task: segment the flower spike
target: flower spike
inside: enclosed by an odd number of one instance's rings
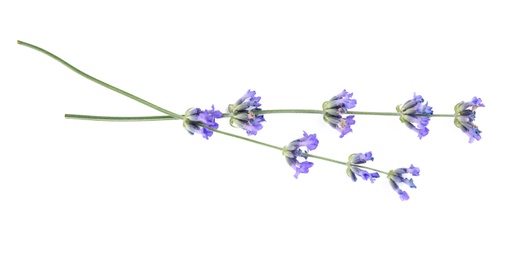
[[[283,148],[283,153],[289,166],[293,168],[295,171],[294,177],[297,178],[300,173],[306,174],[309,172],[309,168],[315,165],[311,162],[306,161],[300,162],[297,159],[298,156],[303,157],[307,160],[307,157],[302,155],[308,152],[317,148],[319,141],[316,137],[316,134],[308,134],[304,131],[303,137],[295,140],[291,142]],[[301,147],[305,147],[307,150],[303,151],[302,152]]]
[[[407,101],[402,106],[398,105],[396,109],[400,114],[400,121],[406,125],[410,129],[418,133],[418,136],[420,139],[425,136],[429,133],[429,129],[427,127],[431,118],[428,116],[433,114],[432,107],[428,106],[428,102],[423,104],[424,100],[422,96],[414,94],[414,98]]]
[[[260,101],[261,97],[255,96],[256,92],[254,91],[248,90],[244,95],[233,104],[229,105],[228,109],[230,114],[230,122],[231,126],[240,128],[245,130],[249,136],[252,135],[256,135],[258,131],[262,129],[263,127],[261,123],[265,122],[264,115],[256,115],[255,112],[261,110],[259,107],[261,106]]]
[[[324,119],[330,126],[340,132],[340,138],[351,132],[352,132],[351,125],[355,124],[354,115],[350,115],[345,117],[343,116],[347,111],[347,110],[355,107],[357,103],[355,99],[352,99],[353,93],[350,93],[345,90],[341,93],[333,97],[329,100],[323,103]]]
[[[475,110],[479,107],[485,107],[481,99],[474,96],[470,102],[460,102],[454,107],[455,113],[455,117],[454,124],[466,134],[469,138],[469,143],[473,143],[475,139],[476,140],[480,141],[481,137],[480,135],[481,131],[478,128],[474,123],[476,112]]]
[[[203,137],[208,140],[213,134],[214,132],[203,126],[206,126],[214,129],[218,129],[218,125],[215,121],[216,118],[221,118],[223,114],[219,111],[214,109],[214,104],[211,110],[207,110],[207,109],[203,111],[199,108],[191,108],[187,110],[184,116],[183,123],[183,127],[192,135],[195,133],[202,134]]]

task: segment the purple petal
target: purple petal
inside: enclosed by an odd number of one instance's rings
[[[403,201],[409,200],[410,197],[409,197],[408,193],[402,190],[398,189],[397,192],[402,202]]]
[[[483,103],[482,102],[481,98],[473,97],[471,103],[474,105],[472,106],[481,107],[485,107]]]
[[[305,131],[304,133],[304,138],[303,136],[300,140],[299,138],[299,146],[303,146],[307,147],[308,150],[312,150],[316,149],[319,143],[319,140],[316,138],[316,134],[310,134],[308,135]]]
[[[366,154],[360,153],[354,154],[351,159],[351,163],[356,164],[360,164],[364,163],[369,160],[373,161],[372,152],[370,151],[368,152],[364,153]]]
[[[414,166],[411,164],[409,168],[408,167],[407,172],[411,174],[413,176],[419,176],[420,170],[419,168]]]
[[[301,163],[297,162],[295,166],[296,173],[294,175],[295,178],[298,178],[298,175],[301,173],[306,174],[309,172],[309,168],[311,168],[314,164],[314,163],[306,161],[305,161]]]
[[[430,130],[426,127],[422,127],[424,128],[418,129],[418,135],[419,139],[421,139],[426,136],[428,135],[429,131]]]

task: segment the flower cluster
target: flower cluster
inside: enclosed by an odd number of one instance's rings
[[[340,132],[340,138],[341,138],[350,132],[352,132],[351,125],[355,124],[354,115],[350,115],[345,117],[343,115],[347,113],[348,109],[351,109],[355,107],[357,103],[355,99],[352,99],[353,93],[350,93],[345,90],[341,93],[333,97],[329,100],[323,103],[322,107],[323,107],[324,116],[323,117],[325,122],[326,122],[333,128]]]
[[[357,176],[361,177],[365,181],[369,180],[372,184],[376,179],[380,177],[379,173],[375,172],[370,173],[356,166],[358,164],[363,164],[369,161],[373,161],[372,152],[368,152],[364,154],[362,153],[355,153],[350,155],[348,159],[346,174],[355,182],[357,181]]]
[[[485,107],[481,99],[474,96],[470,102],[460,102],[454,106],[455,114],[454,124],[466,134],[469,138],[469,143],[471,143],[475,140],[480,140],[481,138],[480,134],[481,132],[478,128],[474,123],[476,112],[475,110],[479,107]]]
[[[402,106],[398,105],[396,109],[400,114],[400,121],[406,125],[410,129],[418,133],[418,136],[420,139],[425,136],[429,133],[428,125],[430,120],[429,116],[433,114],[432,107],[428,106],[428,102],[423,104],[424,100],[422,96],[414,94],[414,98],[407,101]]]
[[[294,140],[287,145],[283,147],[282,154],[284,155],[289,166],[293,168],[295,171],[294,177],[297,178],[300,173],[305,174],[309,172],[309,168],[315,165],[311,162],[306,161],[300,162],[296,159],[299,157],[307,158],[304,154],[306,154],[310,151],[316,149],[320,141],[316,138],[316,134],[307,134],[305,131],[302,138]],[[304,152],[301,147],[308,148]]]
[[[183,121],[183,127],[191,134],[197,133],[202,135],[205,139],[209,139],[213,134],[213,130],[212,132],[209,128],[218,129],[218,125],[215,121],[216,118],[221,118],[223,114],[219,111],[214,109],[214,104],[211,110],[202,110],[199,108],[191,108],[187,110],[184,116]]]
[[[396,191],[402,201],[410,199],[408,193],[404,191],[399,188],[399,184],[403,184],[402,183],[406,184],[411,188],[416,188],[415,183],[414,185],[413,179],[409,178],[411,179],[406,178],[406,175],[409,174],[412,176],[419,176],[419,172],[420,172],[419,168],[415,167],[412,165],[408,168],[400,168],[393,170],[392,170],[388,173],[387,177],[392,188]]]
[[[258,131],[262,129],[263,127],[261,123],[266,121],[265,120],[263,115],[256,114],[256,111],[262,110],[258,107],[262,106],[259,102],[261,98],[259,96],[255,96],[256,92],[254,91],[248,90],[244,95],[233,104],[229,105],[228,110],[230,114],[230,126],[237,127],[246,130],[248,135],[256,135]]]

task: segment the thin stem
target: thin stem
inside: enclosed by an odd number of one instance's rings
[[[176,118],[169,116],[150,116],[128,117],[123,117],[101,116],[85,115],[69,114],[65,114],[65,118],[68,119],[90,120],[95,121],[103,121],[124,122],[128,122],[151,121],[157,121],[174,120],[178,120],[178,118]]]
[[[325,113],[321,110],[301,109],[277,109],[273,110],[258,110],[252,112],[255,114],[323,114]]]
[[[31,44],[20,41],[17,41],[18,44],[31,48],[49,56],[62,64],[78,74],[96,83],[116,92],[148,106],[168,115],[172,117],[178,118],[182,118],[182,116],[178,114],[172,112],[153,104],[147,101],[129,93],[104,82],[89,75],[76,68],[67,62],[63,60],[57,56],[39,47],[35,46]]]
[[[277,109],[273,110],[261,110],[253,111],[254,114],[311,114],[324,114],[324,110],[301,109]],[[376,112],[358,111],[354,111],[349,110],[344,114],[357,115],[367,115],[390,116],[400,116],[401,114],[397,112]],[[455,114],[434,114],[430,115],[422,114],[416,114],[415,116],[438,117],[455,117]]]
[[[389,116],[400,116],[401,114],[397,112],[370,112],[356,111],[352,111],[348,110],[345,114],[362,115],[370,115]],[[434,117],[455,117],[455,115],[453,114],[433,114],[429,115],[425,114],[415,114],[415,116]]]
[[[394,112],[370,112],[352,111],[348,110],[345,114],[360,115],[372,115],[389,116],[400,116],[400,113]]]
[[[448,117],[453,118],[457,116],[454,114],[432,114],[434,115],[429,115],[429,117]],[[426,116],[428,115],[423,115]],[[418,114],[417,116],[419,116]]]
[[[353,166],[357,167],[374,171],[385,174],[389,174],[388,173],[383,171],[366,166],[361,165],[357,164],[354,164],[340,161],[324,157],[312,154],[304,153],[301,155],[327,161],[335,163],[349,166]]]
[[[236,135],[226,132],[215,129],[206,126],[202,126],[214,132],[232,137],[243,140],[261,145],[279,150],[283,150],[281,149],[283,148],[269,144],[255,140],[248,138]]]
[[[70,119],[92,120],[95,121],[117,121],[121,122],[140,121],[156,121],[169,120],[182,119],[182,114],[180,118],[176,118],[169,116],[147,116],[123,117],[103,116],[87,115],[69,114],[65,114],[65,118]],[[319,114],[323,114],[323,111],[315,110],[292,110],[294,109],[289,110],[285,109],[286,110],[259,110],[254,112],[254,114],[269,114],[292,113]],[[395,116],[399,116],[399,113],[381,112],[372,112],[348,111],[347,114],[364,115],[376,115]],[[431,115],[416,115],[418,116],[441,117],[450,117],[454,118],[456,116],[453,114],[435,114]],[[224,112],[222,116],[224,118],[230,117],[230,114]]]
[[[312,154],[304,153],[301,155],[304,156],[314,158],[331,162],[343,165],[348,165],[348,163],[341,161],[328,158]]]
[[[366,169],[373,171],[379,172],[380,173],[385,174],[387,175],[388,173],[384,171],[383,171],[370,167],[357,164],[350,164],[350,166],[353,166],[361,168]]]

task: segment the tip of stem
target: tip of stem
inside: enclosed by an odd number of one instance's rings
[[[17,40],[17,44],[20,44],[22,42],[19,40]]]

